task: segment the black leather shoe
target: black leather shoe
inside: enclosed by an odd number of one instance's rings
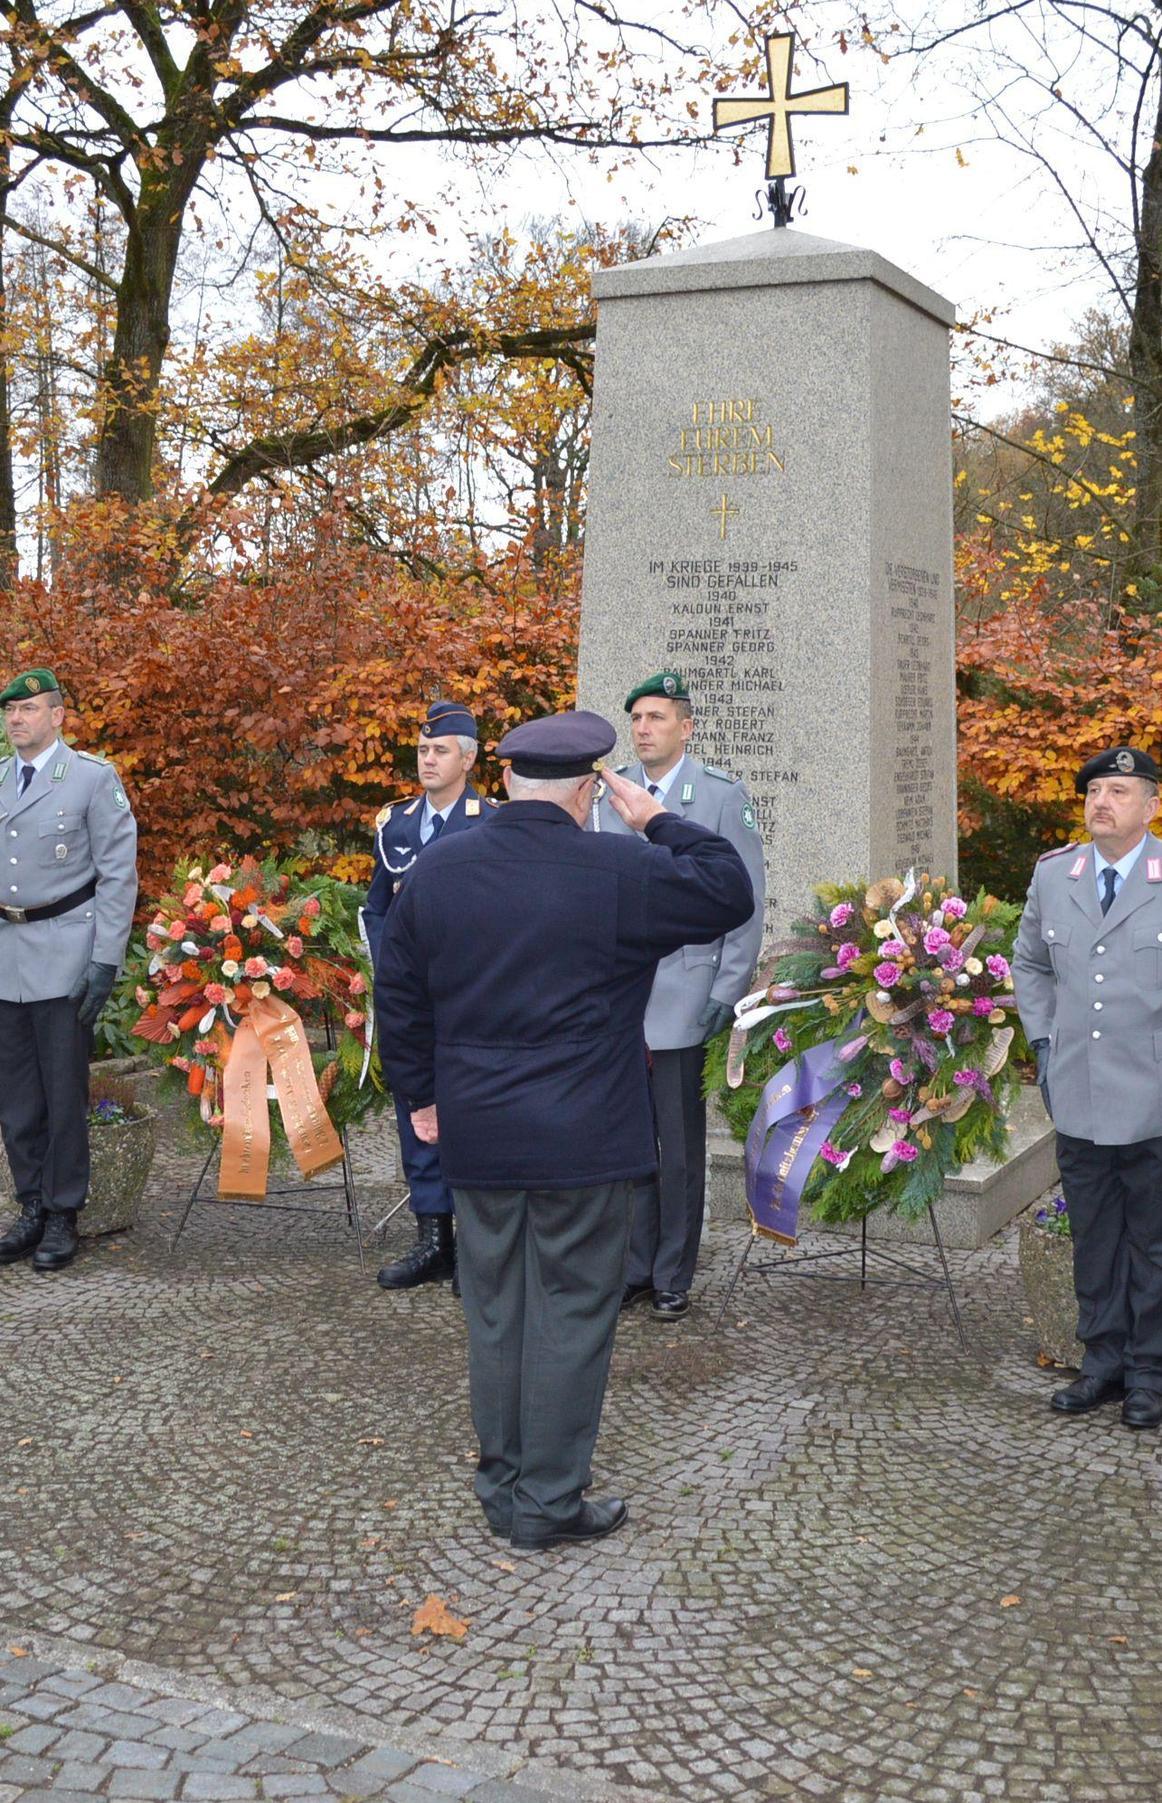
[[[655,1293],[652,1305],[652,1313],[655,1317],[668,1320],[680,1318],[688,1312],[690,1305],[688,1294],[684,1292],[669,1292],[659,1291]]]
[[[1098,1408],[1107,1402],[1119,1400],[1125,1395],[1123,1378],[1105,1378],[1089,1375],[1083,1375],[1072,1383],[1053,1393],[1049,1405],[1055,1411],[1070,1414],[1081,1414]]]
[[[619,1307],[619,1312],[625,1312],[644,1299],[653,1297],[654,1293],[652,1284],[627,1284],[624,1289]]]
[[[584,1502],[570,1522],[541,1534],[524,1531],[513,1532],[511,1542],[513,1547],[522,1550],[543,1550],[562,1544],[587,1541],[602,1537],[619,1529],[628,1518],[628,1506],[621,1498],[611,1498],[595,1503]]]
[[[22,1203],[20,1215],[0,1240],[0,1265],[6,1265],[30,1255],[40,1243],[44,1230],[45,1221],[39,1200]]]
[[[453,1215],[448,1214],[417,1215],[417,1243],[404,1257],[379,1270],[377,1280],[380,1287],[390,1290],[408,1289],[425,1283],[442,1281],[454,1276],[455,1261]]]
[[[1153,1429],[1162,1425],[1162,1395],[1142,1388],[1134,1388],[1126,1396],[1121,1413],[1123,1424],[1135,1429]]]
[[[32,1259],[32,1270],[43,1273],[54,1272],[67,1266],[74,1258],[78,1249],[78,1238],[76,1228],[77,1210],[55,1210],[45,1212],[43,1233]]]

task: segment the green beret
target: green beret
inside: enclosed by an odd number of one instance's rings
[[[59,693],[59,686],[53,672],[45,668],[36,668],[22,673],[13,679],[0,693],[0,708],[10,702],[34,698],[45,693]]]
[[[665,670],[654,674],[635,687],[625,699],[625,712],[630,712],[636,701],[647,696],[656,695],[672,700],[691,700],[685,682],[680,673],[670,670]]]

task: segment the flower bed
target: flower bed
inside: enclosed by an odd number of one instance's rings
[[[1010,1055],[1027,1051],[1016,1014],[1009,958],[1021,909],[982,893],[969,903],[941,883],[910,875],[907,881],[820,885],[811,917],[794,923],[792,939],[776,945],[761,970],[762,988],[738,1005],[735,1029],[710,1044],[706,1081],[737,1137],[748,1140],[748,1202],[763,1188],[758,1139],[781,1121],[784,1138],[800,1122],[775,1175],[767,1160],[768,1191],[791,1191],[796,1202],[824,1221],[854,1220],[881,1206],[915,1219],[939,1196],[945,1177],[981,1154],[1000,1162],[1006,1151],[1006,1113],[1020,1079]],[[803,1147],[798,1171],[781,1167]],[[772,1103],[785,1092],[789,1099],[782,1117]]]

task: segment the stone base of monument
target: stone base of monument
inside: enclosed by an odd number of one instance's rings
[[[1046,1118],[1038,1090],[1029,1086],[1019,1093],[1010,1121],[1010,1154],[1001,1165],[979,1160],[964,1166],[956,1177],[948,1179],[936,1212],[946,1246],[976,1250],[1054,1183],[1057,1175],[1053,1128]],[[747,1222],[742,1149],[711,1106],[711,1128],[708,1138],[708,1203],[712,1222]],[[913,1223],[876,1212],[868,1219],[869,1238],[931,1245],[932,1237],[928,1219]],[[858,1222],[833,1230],[859,1234]]]

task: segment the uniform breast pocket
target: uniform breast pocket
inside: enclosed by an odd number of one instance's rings
[[[1071,932],[1071,926],[1068,922],[1046,921],[1042,923],[1042,937],[1055,973],[1060,974],[1065,963]]]
[[[1162,984],[1162,933],[1155,924],[1143,923],[1135,927],[1133,937],[1133,968],[1135,981],[1139,984],[1156,987]]]
[[[84,862],[88,844],[83,817],[78,814],[60,814],[38,826],[37,861],[40,866],[68,867]]]

